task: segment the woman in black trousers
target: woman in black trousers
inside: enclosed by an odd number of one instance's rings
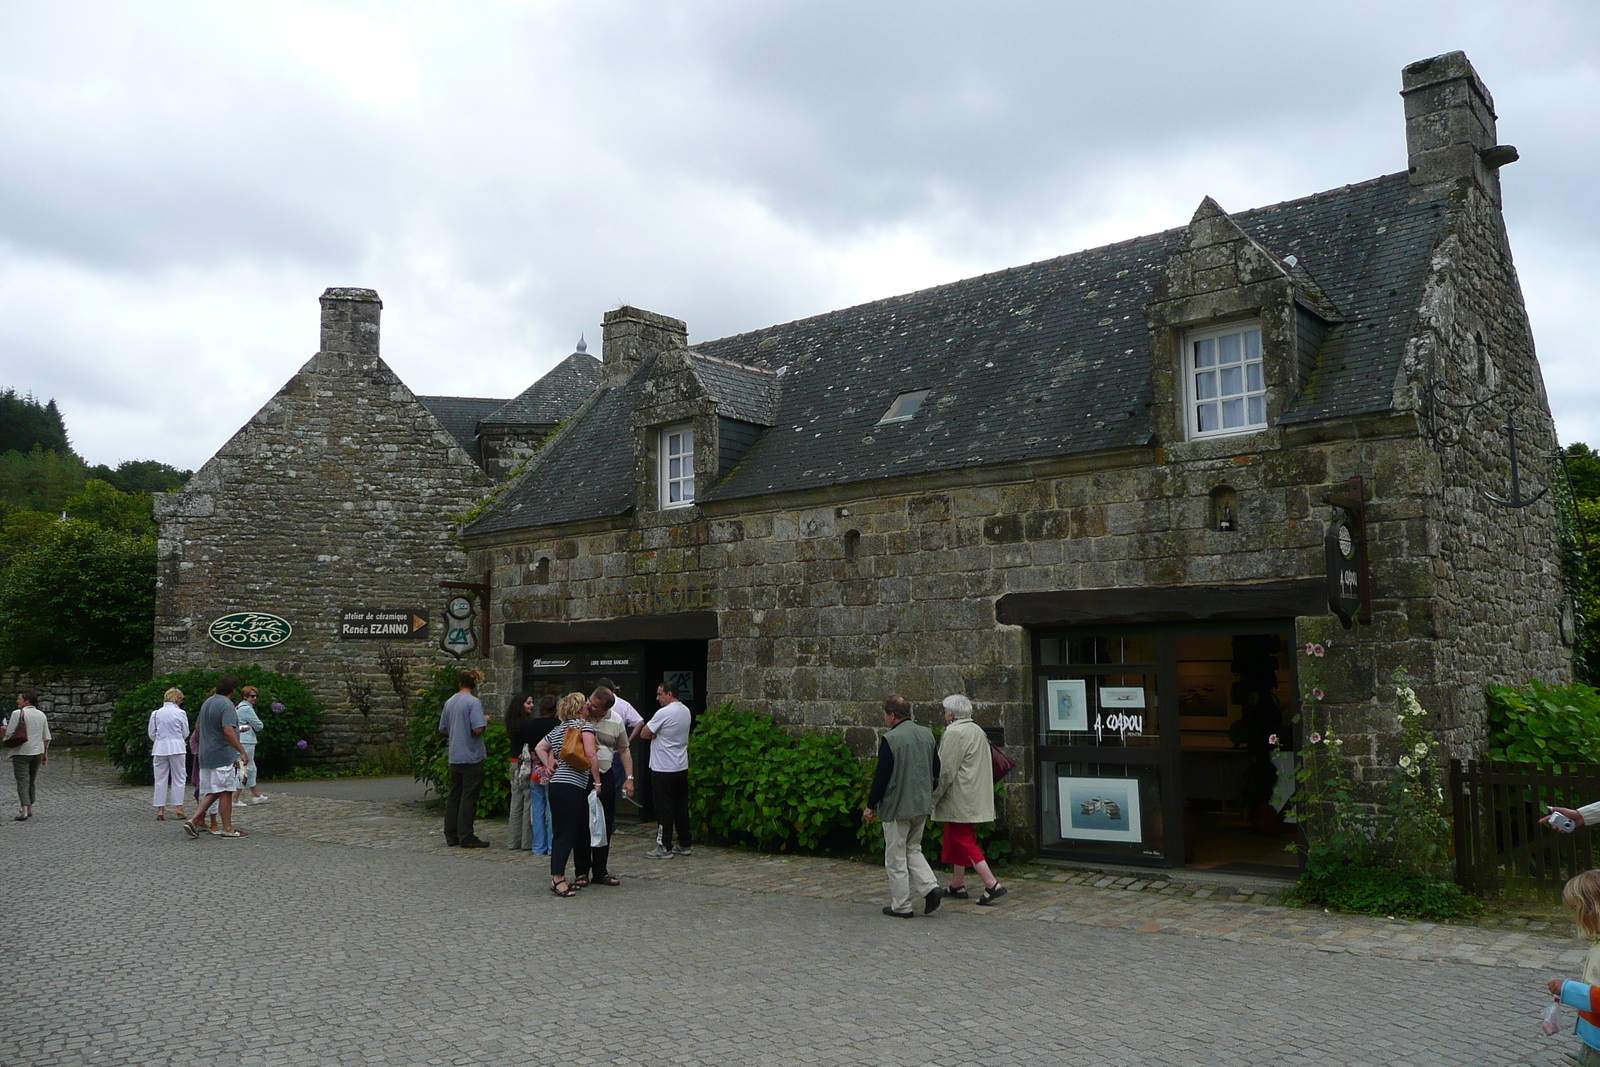
[[[536,754],[550,772],[549,797],[553,834],[551,857],[551,892],[559,897],[571,897],[588,883],[583,877],[570,884],[565,876],[568,856],[573,855],[576,872],[590,869],[588,806],[588,794],[598,788],[597,777],[588,770],[576,770],[558,757],[569,731],[580,731],[583,753],[591,770],[597,763],[597,748],[593,724],[585,715],[587,701],[581,693],[569,693],[558,702],[557,715],[562,722],[538,743]]]

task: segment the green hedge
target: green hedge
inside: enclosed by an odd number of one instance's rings
[[[256,752],[261,776],[282,776],[314,754],[324,707],[297,677],[252,666],[231,671],[241,680],[241,686],[254,686],[261,690],[256,709],[264,724]],[[224,671],[199,669],[157,676],[126,693],[117,703],[108,724],[106,739],[109,756],[128,780],[149,784],[152,780],[151,744],[146,731],[150,713],[162,705],[165,690],[175,687],[183,691],[191,725],[205,698],[211,694]]]
[[[698,833],[711,840],[775,851],[826,850],[883,852],[883,839],[880,827],[860,821],[877,761],[857,760],[838,735],[791,735],[766,715],[737,709],[731,704],[698,715],[690,743],[690,816]],[[1004,861],[1012,846],[996,822],[978,827],[978,837],[990,861]],[[929,820],[922,847],[931,863],[938,863],[943,825]]]
[[[429,785],[436,795],[443,797],[449,793],[448,739],[437,731],[443,703],[457,693],[461,667],[445,666],[431,670],[428,685],[417,692],[412,708],[410,726],[410,752],[414,779]],[[486,708],[487,727],[483,736],[486,749],[485,778],[478,802],[478,817],[508,815],[510,792],[509,779],[510,743],[501,717]]]
[[[1486,691],[1489,709],[1490,737],[1487,754],[1491,759],[1543,763],[1600,763],[1600,692],[1581,682],[1570,687],[1550,686],[1535,680],[1522,687],[1489,686]]]

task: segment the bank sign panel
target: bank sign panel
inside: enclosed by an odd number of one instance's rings
[[[208,634],[211,640],[225,647],[244,650],[254,650],[274,647],[287,641],[293,633],[293,626],[282,617],[265,612],[243,611],[220,616],[209,625]]]

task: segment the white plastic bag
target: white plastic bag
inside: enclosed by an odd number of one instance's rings
[[[590,791],[588,797],[590,846],[595,847],[605,847],[607,843],[606,825],[605,814],[600,799],[596,793]]]
[[[1543,1012],[1541,1018],[1541,1030],[1547,1036],[1556,1034],[1562,1028],[1562,1024],[1559,1000],[1553,999]]]

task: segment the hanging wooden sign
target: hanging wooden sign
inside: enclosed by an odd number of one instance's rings
[[[1371,624],[1370,588],[1362,477],[1353,475],[1343,488],[1325,495],[1324,502],[1333,506],[1333,516],[1325,536],[1327,599],[1329,607],[1347,630],[1357,622]]]

